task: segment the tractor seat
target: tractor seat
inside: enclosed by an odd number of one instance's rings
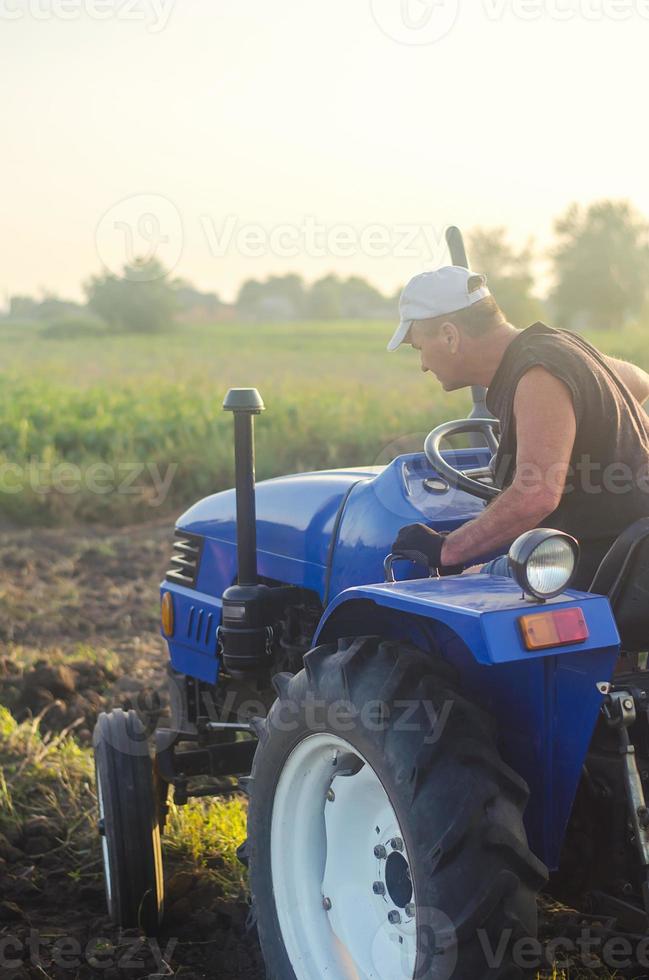
[[[649,517],[639,520],[625,529],[611,547],[600,564],[589,590],[594,593],[608,596],[620,634],[622,650],[628,653],[649,651]]]

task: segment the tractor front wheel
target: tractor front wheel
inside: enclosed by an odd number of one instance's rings
[[[545,868],[529,851],[521,817],[529,794],[525,782],[498,757],[493,720],[462,696],[445,665],[410,645],[364,636],[316,648],[306,655],[304,671],[274,679],[279,695],[266,720],[258,725],[259,743],[249,783],[248,852],[251,886],[260,940],[270,980],[433,980],[523,977],[511,950],[517,939],[536,935],[536,894],[547,878]]]
[[[135,711],[116,710],[100,714],[93,737],[99,822],[106,893],[109,914],[115,923],[124,928],[140,928],[148,935],[155,935],[161,919],[163,899],[163,876],[157,796],[154,791],[153,770],[144,728]]]

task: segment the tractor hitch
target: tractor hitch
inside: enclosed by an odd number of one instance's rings
[[[225,777],[244,775],[250,773],[257,740],[253,738],[214,744],[199,744],[197,748],[177,750],[178,742],[200,741],[200,734],[173,732],[167,729],[158,729],[155,734],[155,769],[157,777],[165,784],[174,786],[174,804],[183,806],[189,798],[227,794],[239,791],[237,786],[222,782]],[[217,782],[190,788],[189,780],[196,777],[209,777]],[[243,725],[232,726],[242,730]]]
[[[602,707],[602,712],[608,726],[617,732],[619,751],[624,760],[624,772],[626,793],[634,841],[643,871],[641,884],[643,901],[646,913],[649,918],[649,813],[637,761],[635,746],[631,742],[629,730],[637,719],[636,697],[633,690],[625,687],[617,687],[611,683],[597,685],[605,698]]]

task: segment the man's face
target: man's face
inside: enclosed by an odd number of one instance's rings
[[[425,321],[414,321],[408,335],[407,342],[420,353],[421,371],[433,373],[446,391],[452,391],[466,386],[468,382],[462,374],[461,335],[457,327],[449,321],[432,327]]]

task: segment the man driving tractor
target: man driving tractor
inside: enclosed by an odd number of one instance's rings
[[[442,575],[457,573],[484,555],[496,553],[524,532],[541,525],[562,530],[578,539],[582,551],[574,586],[587,590],[602,559],[621,532],[636,520],[649,516],[649,418],[641,406],[649,396],[649,375],[635,365],[606,356],[578,335],[537,323],[521,331],[508,322],[489,291],[485,277],[458,266],[449,266],[415,276],[406,286],[400,298],[400,323],[387,348],[392,352],[405,342],[420,352],[422,371],[433,373],[447,392],[475,384],[488,387],[487,408],[501,423],[501,442],[492,466],[496,484],[504,490],[479,517],[446,535],[418,523],[402,527],[393,545],[393,552],[420,552]],[[482,569],[497,574],[507,574],[507,558],[497,558]]]

